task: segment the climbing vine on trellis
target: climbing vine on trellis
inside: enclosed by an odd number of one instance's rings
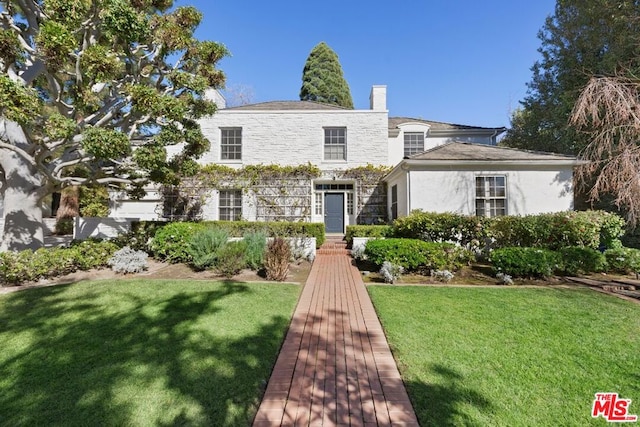
[[[290,221],[311,220],[313,181],[318,178],[354,181],[357,218],[358,224],[369,224],[385,222],[387,218],[387,200],[386,187],[382,179],[391,169],[390,167],[369,165],[356,167],[344,170],[322,170],[317,166],[309,163],[304,165],[292,166],[268,165],[249,165],[236,169],[225,165],[211,164],[201,167],[198,173],[192,177],[184,178],[180,186],[166,187],[164,191],[165,197],[164,215],[171,218],[199,219],[202,215],[202,209],[214,189],[220,190],[231,189],[242,190],[255,211],[256,219],[268,221],[286,220]]]

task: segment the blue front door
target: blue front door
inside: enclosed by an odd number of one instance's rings
[[[325,218],[325,231],[328,233],[344,233],[344,193],[325,193],[324,198]]]

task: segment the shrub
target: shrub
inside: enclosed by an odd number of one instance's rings
[[[228,278],[238,274],[246,265],[245,256],[245,252],[247,248],[247,244],[243,241],[233,241],[235,242],[230,242],[222,246],[217,250],[217,254],[215,262],[215,271]]]
[[[246,245],[245,259],[247,267],[255,271],[260,270],[263,266],[266,247],[266,235],[262,232],[251,232],[246,234],[243,239]]]
[[[190,256],[192,265],[199,270],[204,270],[215,265],[219,250],[227,244],[229,238],[228,233],[224,230],[211,227],[192,235],[188,243],[187,250]]]
[[[70,248],[70,250],[74,251],[74,263],[77,269],[85,271],[90,269],[103,267],[108,265],[108,262],[118,248],[118,245],[113,242],[106,240],[101,240],[89,239],[78,242],[73,242]]]
[[[589,247],[596,250],[600,247],[609,248],[617,245],[624,232],[624,220],[617,215],[603,211],[581,211],[577,212],[564,212],[523,216],[507,216],[494,218],[489,224],[488,234],[495,239],[497,247],[508,247],[515,246],[554,249],[569,246]]]
[[[382,276],[385,282],[385,283],[389,283],[393,284],[400,278],[402,273],[404,272],[404,268],[400,265],[394,264],[388,261],[384,261],[381,268],[379,272]]]
[[[355,248],[351,250],[351,256],[356,260],[366,260],[367,258],[365,254],[365,247],[364,245],[360,245]]]
[[[112,257],[109,259],[108,264],[114,272],[126,274],[129,273],[136,273],[144,271],[149,267],[147,261],[148,255],[146,252],[132,249],[127,246],[125,246],[114,253]]]
[[[283,281],[285,280],[289,270],[289,263],[291,256],[290,246],[284,239],[277,237],[269,243],[265,257],[264,267],[265,265],[266,276],[268,280]]]
[[[604,253],[607,265],[607,271],[625,274],[630,273],[635,273],[640,272],[640,250],[632,248],[623,247],[619,248],[607,249]]]
[[[499,280],[500,284],[509,285],[513,285],[514,283],[511,276],[507,274],[500,272],[496,273],[496,278]]]
[[[391,237],[392,227],[387,225],[348,225],[346,228],[345,239],[347,243],[348,247],[351,247],[353,241],[353,237],[367,237],[376,238]]]
[[[490,260],[495,271],[517,277],[544,277],[552,275],[558,269],[561,262],[560,256],[556,252],[546,249],[541,248],[519,247],[509,247],[496,250],[492,252]]]
[[[153,253],[150,247],[158,230],[171,223],[170,222],[164,221],[136,221],[131,223],[131,230],[127,233],[118,236],[113,241],[121,247],[128,246],[133,249],[146,251],[149,255]]]
[[[475,242],[483,240],[485,236],[485,227],[488,219],[480,217],[463,215],[451,213],[445,213],[423,212],[419,210],[415,210],[405,217],[397,219],[393,222],[392,235],[396,237],[412,238],[426,241],[441,242],[454,242],[467,247]]]
[[[370,240],[365,247],[365,254],[370,261],[380,266],[386,261],[402,266],[406,270],[410,271],[440,269],[456,270],[469,263],[473,257],[470,251],[450,243],[443,243],[427,242],[415,239],[403,239],[394,238],[381,240]]]
[[[61,218],[56,221],[54,230],[53,234],[58,235],[69,235],[73,234],[74,224],[74,218],[65,217],[67,218]]]
[[[565,247],[558,250],[561,258],[562,269],[564,274],[567,275],[585,274],[587,273],[604,271],[606,267],[606,260],[604,255],[597,250],[585,247],[579,247],[574,246],[570,247]]]
[[[454,274],[448,270],[432,270],[431,273],[431,277],[438,281],[444,282],[448,282],[452,280],[454,278]]]
[[[191,262],[192,258],[189,252],[189,243],[193,236],[204,230],[204,226],[200,223],[182,222],[172,222],[163,227],[158,229],[151,243],[151,249],[155,257],[162,260],[165,260],[171,263],[187,263]]]

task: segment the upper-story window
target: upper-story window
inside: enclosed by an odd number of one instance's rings
[[[424,151],[424,132],[404,132],[404,156],[407,157]]]
[[[507,214],[506,176],[478,176],[476,179],[476,215],[486,217],[503,216]]]
[[[347,145],[346,128],[324,128],[324,160],[347,160]]]
[[[220,158],[222,160],[242,160],[242,128],[222,128],[221,131]]]

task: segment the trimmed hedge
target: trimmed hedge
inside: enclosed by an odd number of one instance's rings
[[[517,277],[544,277],[551,276],[559,267],[561,263],[561,258],[559,254],[551,250],[542,248],[520,247],[507,247],[498,249],[491,253],[490,260],[496,273],[502,273]]]
[[[365,247],[366,259],[381,267],[386,260],[401,267],[408,271],[427,270],[457,270],[470,263],[473,258],[473,254],[464,248],[448,243],[427,242],[416,239],[391,238],[382,240],[369,240]]]
[[[591,248],[583,247],[565,247],[558,250],[562,263],[562,273],[566,275],[586,274],[596,272],[601,272],[607,270],[607,264],[605,256],[599,251]]]
[[[621,247],[606,250],[604,254],[607,264],[607,271],[625,274],[630,273],[636,273],[640,272],[640,249]]]
[[[54,277],[71,273],[80,270],[87,270],[100,267],[105,267],[115,251],[118,249],[117,245],[109,241],[86,240],[81,242],[74,242],[69,248],[41,248],[33,252],[29,250],[18,252],[7,251],[0,253],[0,284],[9,284],[16,285],[25,282]]]
[[[440,242],[445,241],[455,242],[462,245],[466,245],[480,241],[486,237],[486,228],[490,220],[486,218],[449,213],[424,212],[419,210],[415,210],[405,217],[397,219],[394,221],[391,233],[393,237],[413,238],[428,241]]]
[[[354,237],[365,237],[376,238],[391,237],[392,227],[388,225],[347,225],[346,230],[345,239],[349,248],[352,244]]]

